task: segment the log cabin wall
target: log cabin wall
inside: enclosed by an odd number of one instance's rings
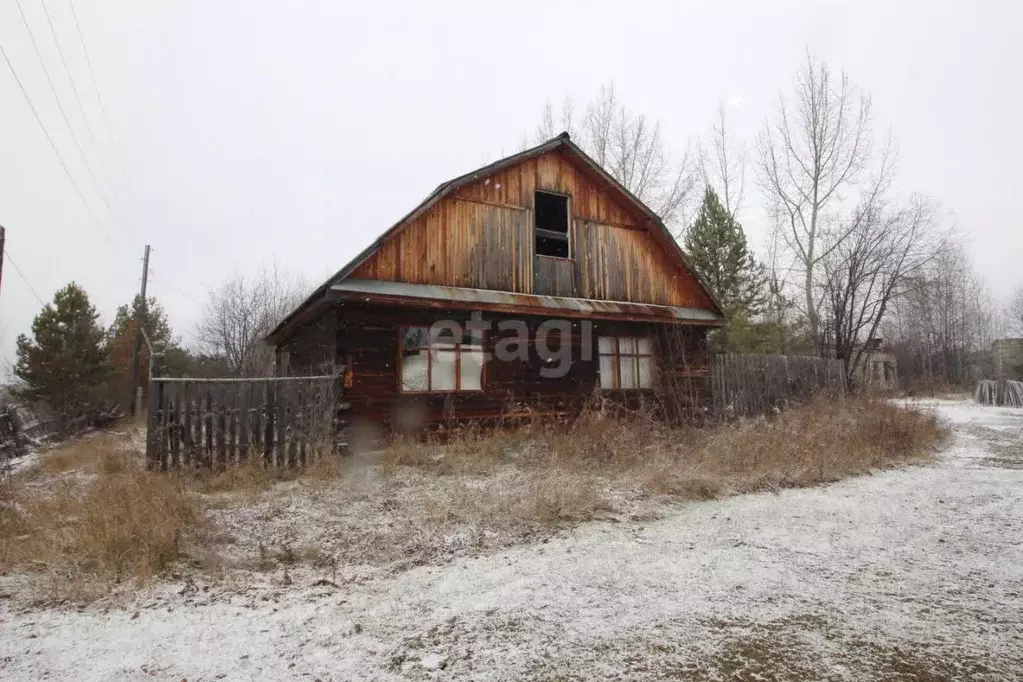
[[[686,346],[664,345],[659,360],[694,380],[691,394],[699,404],[706,398],[709,356],[701,350],[706,328],[665,326],[640,323],[572,320],[570,339],[560,339],[572,346],[572,365],[563,377],[543,377],[544,362],[535,346],[535,331],[545,318],[512,316],[482,312],[483,321],[492,323],[484,343],[486,352],[492,352],[499,339],[516,335],[512,330],[498,331],[498,323],[503,320],[520,319],[529,327],[528,361],[503,361],[492,358],[485,364],[482,392],[402,394],[398,369],[401,362],[399,332],[404,326],[428,326],[442,319],[466,323],[471,316],[467,310],[419,310],[412,308],[346,304],[339,306],[344,338],[339,341],[352,361],[351,385],[344,391],[348,408],[343,418],[350,423],[369,422],[388,428],[406,429],[452,421],[490,420],[533,413],[548,415],[566,415],[578,412],[599,385],[597,348],[584,349],[584,325],[593,325],[590,343],[595,344],[598,336],[608,334],[650,336],[662,347],[662,340],[677,340],[681,333]],[[645,404],[657,405],[657,390],[603,391],[604,395],[632,408]]]
[[[276,347],[277,359],[277,376],[285,376],[318,375],[331,373],[339,360],[337,337],[340,322],[337,309],[328,309],[314,319],[296,329],[286,342]]]
[[[601,179],[568,155],[556,149],[465,185],[407,224],[355,270],[350,277],[575,297],[714,309],[713,304],[692,275],[654,237],[640,211],[624,203]],[[534,193],[539,189],[569,196],[570,234],[570,259],[534,255],[533,223]]]

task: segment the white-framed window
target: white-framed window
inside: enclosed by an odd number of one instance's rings
[[[402,393],[474,392],[483,390],[484,370],[485,365],[482,336],[477,332],[465,331],[459,339],[454,329],[443,327],[414,326],[403,328],[400,332],[400,347],[399,385]]]
[[[601,389],[654,389],[655,373],[654,343],[650,337],[611,336],[599,336],[598,341],[600,383]]]

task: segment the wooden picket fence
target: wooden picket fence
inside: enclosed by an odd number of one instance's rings
[[[267,466],[280,467],[305,466],[332,448],[336,393],[338,389],[338,377],[331,375],[318,376],[233,379],[156,378],[150,379],[147,419],[147,459],[151,467],[163,470],[195,468],[223,468],[256,460]]]
[[[790,405],[806,402],[819,395],[834,397],[844,395],[846,379],[842,360],[805,356],[762,355],[750,354],[718,354],[713,357],[711,376],[711,401],[714,413],[719,417],[748,416],[764,414],[774,409],[784,409]]]

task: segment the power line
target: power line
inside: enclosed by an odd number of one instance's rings
[[[73,0],[68,0],[76,29],[97,99],[99,104],[102,117],[113,150],[114,164],[124,184],[132,210],[138,212],[131,186],[124,171],[124,165],[118,150],[115,138],[100,87],[96,78],[89,51],[87,47]],[[116,184],[114,184],[115,194],[117,191]]]
[[[97,229],[101,232],[106,240],[112,246],[116,245],[110,235],[103,227],[81,189],[78,183],[74,178],[44,124],[36,108],[28,94],[19,76],[2,45],[0,43],[0,51],[19,88],[63,169],[73,186]]]
[[[149,274],[151,279],[157,280],[168,288],[172,290],[200,306],[204,306],[205,304],[192,295],[168,281],[164,281],[161,277],[158,277],[154,269],[150,267]]]
[[[20,0],[16,0],[20,16],[24,26],[29,36],[36,55],[64,121],[89,174],[100,193],[109,210],[110,207],[97,180],[82,146],[67,115],[56,89],[50,73],[43,58],[37,41],[25,14]]]
[[[37,301],[44,307],[47,305],[32,286],[31,284],[11,257],[9,249],[5,248],[4,253],[8,262],[9,262],[21,279],[26,285]]]
[[[84,111],[79,94],[62,49],[50,14],[44,0],[42,6],[56,47],[81,115],[91,139],[102,170],[102,161],[92,128]],[[67,124],[70,130],[88,171],[108,211],[113,211],[104,191],[84,153],[58,97],[52,81],[43,61],[34,37],[32,37],[33,46],[47,76],[51,88]],[[22,19],[31,38],[32,34],[23,12],[21,12]],[[21,11],[21,0],[16,0],[20,11]]]

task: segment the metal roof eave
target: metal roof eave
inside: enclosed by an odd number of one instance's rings
[[[326,296],[329,301],[358,301],[415,307],[479,309],[530,315],[558,316],[583,318],[724,326],[727,322],[725,318],[708,309],[638,303],[528,294],[485,289],[479,289],[375,280],[348,280],[330,286]]]

